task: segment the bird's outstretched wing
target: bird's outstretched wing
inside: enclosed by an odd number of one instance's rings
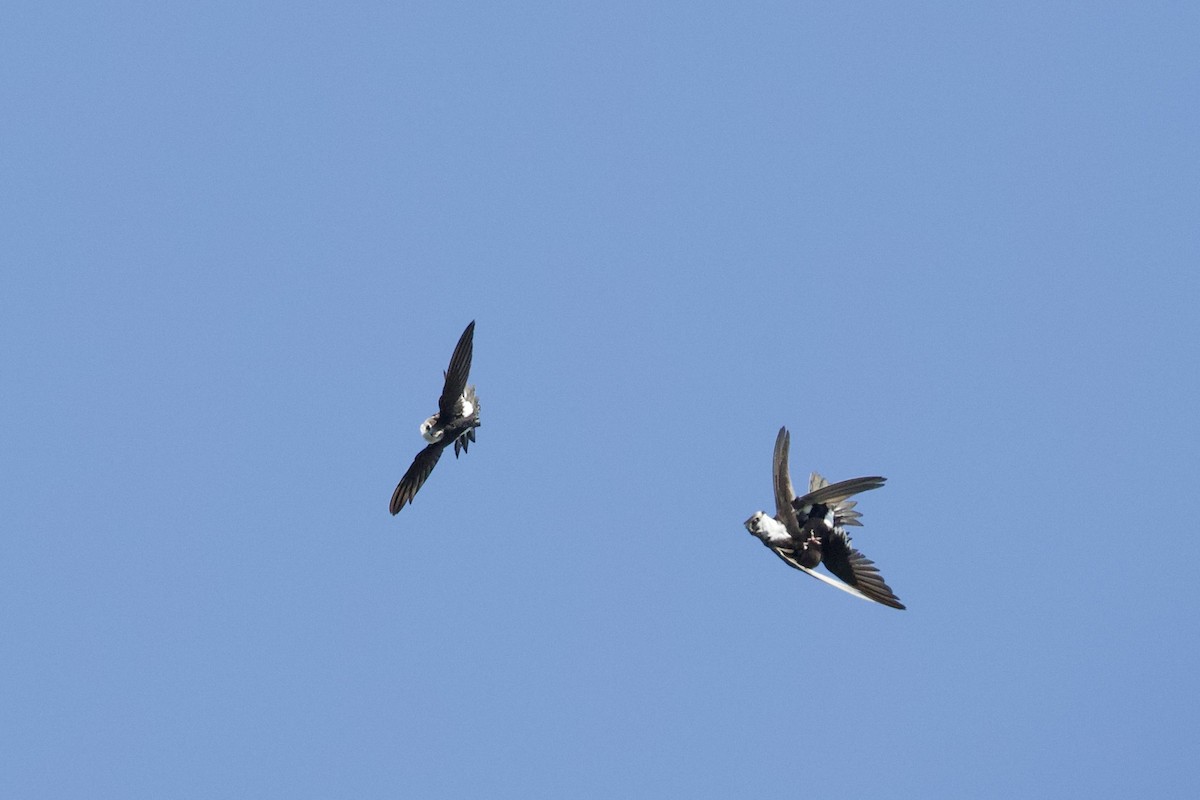
[[[777,517],[784,525],[788,533],[795,538],[800,536],[800,525],[792,502],[795,497],[794,489],[790,479],[788,463],[790,440],[790,435],[785,426],[781,428],[777,436],[773,458],[773,481],[776,505]]]
[[[882,487],[886,481],[885,477],[875,476],[850,479],[830,485],[826,479],[816,472],[810,474],[809,491],[806,495],[796,498],[792,504],[798,515],[803,516],[805,507],[820,504],[826,505],[834,511],[834,525],[839,526],[845,525],[860,526],[861,512],[853,510],[858,501],[847,499],[862,492]]]
[[[850,539],[844,530],[835,529],[823,544],[822,551],[823,562],[831,573],[869,599],[890,607],[903,610],[904,606],[885,582],[874,562],[850,545]]]
[[[455,348],[448,368],[445,373],[444,387],[439,402],[439,414],[442,424],[446,424],[456,416],[457,404],[465,389],[469,375],[473,351],[473,334],[475,323],[473,319],[462,333]]]
[[[818,473],[813,473],[810,479],[810,491],[805,495],[796,499],[793,505],[810,505],[820,504],[833,505],[837,503],[862,492],[879,488],[885,484],[886,478],[879,476],[864,477],[845,480],[837,483],[818,486],[813,485],[826,482]]]
[[[416,494],[426,480],[438,461],[446,445],[440,441],[429,445],[419,452],[397,486],[393,494],[390,505],[390,513],[395,516],[405,505],[412,502]]]
[[[793,550],[774,546],[769,546],[772,551],[782,560],[790,566],[822,582],[853,595],[861,599],[869,601],[873,599],[857,589],[842,582],[831,578],[820,572],[805,567],[801,565]]]

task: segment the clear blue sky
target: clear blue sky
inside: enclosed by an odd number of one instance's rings
[[[1189,3],[429,3],[105,3],[10,6],[0,14],[0,483],[0,796],[53,798],[738,797],[1195,797],[1200,623],[1196,589],[1200,295],[1200,13]],[[887,487],[863,497],[857,541],[910,609],[902,613],[860,601],[788,569],[741,526],[771,504],[770,457],[778,427],[791,428],[793,474],[887,475]],[[472,318],[483,426],[468,456],[443,460],[412,506],[390,517],[387,500],[416,451],[457,335]]]

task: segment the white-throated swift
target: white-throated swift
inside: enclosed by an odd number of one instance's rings
[[[851,539],[844,526],[859,525],[860,513],[852,509],[857,503],[848,499],[861,492],[882,487],[886,478],[876,476],[851,479],[831,485],[817,473],[811,473],[809,493],[797,498],[789,476],[788,459],[790,433],[782,426],[777,437],[773,460],[773,479],[777,513],[773,518],[761,510],[745,521],[745,527],[786,563],[822,581],[862,598],[898,609],[905,608],[883,579],[874,563],[850,545]],[[836,581],[814,569],[821,563],[840,580]]]
[[[467,386],[473,351],[474,320],[463,331],[455,348],[448,368],[444,374],[444,386],[439,402],[438,412],[423,422],[420,427],[421,435],[429,444],[419,452],[397,486],[391,499],[390,512],[395,516],[405,504],[411,503],[437,463],[444,449],[453,443],[456,457],[462,452],[467,452],[469,444],[475,441],[475,428],[480,426],[480,405],[473,386]]]

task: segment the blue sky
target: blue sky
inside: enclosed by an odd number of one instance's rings
[[[836,797],[1195,797],[1199,615],[1195,598],[1200,219],[1200,14],[1189,4],[965,3],[212,4],[193,6],[108,2],[8,7],[0,18],[0,263],[0,520],[0,752],[0,795],[15,797]],[[742,519],[771,505],[770,456],[778,427],[791,428],[793,475],[887,475],[887,487],[863,496],[856,540],[910,610],[868,605],[786,568],[742,528]],[[412,506],[390,517],[389,495],[418,448],[456,337],[472,318],[483,426],[469,455],[442,461]]]

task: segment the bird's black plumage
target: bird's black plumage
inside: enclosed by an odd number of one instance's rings
[[[443,442],[431,443],[419,452],[395,489],[390,504],[390,512],[395,516],[406,504],[411,503],[416,494],[433,470],[446,446]]]
[[[456,415],[468,380],[473,354],[473,336],[475,324],[473,319],[460,336],[455,348],[448,368],[444,373],[444,386],[439,401],[438,417],[442,420],[452,420]]]
[[[843,583],[839,586],[867,599],[898,609],[905,608],[883,579],[873,562],[853,547],[844,526],[859,525],[860,512],[853,509],[857,502],[848,499],[856,494],[883,486],[886,479],[878,476],[851,479],[830,485],[819,473],[812,472],[808,494],[796,497],[790,478],[788,463],[790,435],[784,426],[778,433],[773,460],[773,480],[778,513],[773,521],[761,519],[766,516],[760,512],[747,520],[746,527],[782,560],[790,566],[834,585],[839,585],[814,569],[821,563]],[[765,529],[776,522],[781,523],[786,532],[770,532]]]
[[[419,452],[395,489],[389,507],[391,514],[395,515],[407,504],[411,503],[439,460],[444,449],[453,443],[456,457],[460,451],[467,452],[468,444],[475,441],[475,428],[480,426],[479,402],[473,386],[467,386],[473,353],[473,335],[475,324],[473,320],[462,333],[452,355],[449,366],[444,374],[444,384],[438,405],[438,412],[421,425],[422,436],[430,443]]]

